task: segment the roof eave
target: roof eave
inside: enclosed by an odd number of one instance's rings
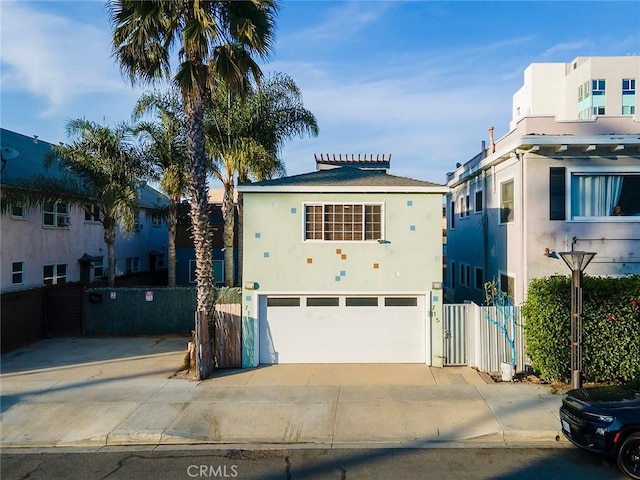
[[[298,185],[278,186],[261,186],[248,184],[236,187],[240,193],[425,193],[429,194],[450,192],[448,186],[347,186],[343,185],[329,186],[302,186]]]

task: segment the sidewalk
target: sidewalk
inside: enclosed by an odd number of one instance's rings
[[[475,370],[465,367],[432,368],[421,365],[277,365],[245,370],[221,370],[202,383],[170,376],[181,366],[188,337],[140,337],[132,338],[71,338],[49,339],[2,356],[0,381],[1,397],[0,448],[65,447],[98,448],[115,445],[179,445],[205,443],[226,448],[303,447],[411,447],[472,445],[511,446],[529,445],[566,446],[555,439],[559,432],[558,410],[563,396],[551,394],[546,386],[523,384],[487,384]]]

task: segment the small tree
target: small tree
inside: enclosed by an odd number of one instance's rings
[[[516,365],[515,333],[516,329],[516,320],[515,307],[508,293],[503,291],[499,281],[493,280],[484,284],[485,296],[485,304],[496,308],[492,309],[489,308],[485,309],[485,317],[489,322],[497,327],[501,331],[509,346],[511,351],[511,357],[510,364]]]

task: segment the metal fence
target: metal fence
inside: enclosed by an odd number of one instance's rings
[[[495,307],[478,306],[474,302],[464,304],[452,304],[444,305],[444,362],[445,366],[462,365],[467,365],[485,372],[499,372],[501,362],[511,362],[511,349],[502,331],[488,319],[492,318],[499,323],[503,322],[503,312]],[[523,320],[519,307],[512,307],[515,318],[515,330],[508,329],[510,337],[514,339],[516,354],[516,371],[524,371],[531,364],[526,355],[524,337]]]

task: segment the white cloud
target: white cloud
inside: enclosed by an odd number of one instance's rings
[[[52,113],[63,105],[88,94],[121,92],[125,95],[131,93],[110,56],[111,50],[109,29],[89,24],[79,23],[59,15],[38,11],[35,4],[10,2],[2,2],[2,43],[1,60],[3,65],[2,86],[3,91],[17,92],[21,91],[47,99],[47,113]],[[106,27],[106,14],[104,19]]]

